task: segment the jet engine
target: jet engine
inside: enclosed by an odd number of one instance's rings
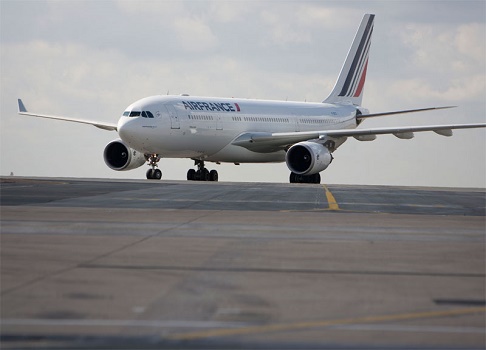
[[[326,169],[332,161],[332,155],[326,147],[319,143],[309,141],[305,141],[296,144],[289,148],[286,155],[286,163],[291,172],[300,175],[312,175],[320,172]]]
[[[137,168],[143,165],[146,161],[144,154],[132,149],[121,140],[114,140],[107,145],[104,150],[104,160],[108,167],[112,168],[111,169],[119,171],[130,170]]]

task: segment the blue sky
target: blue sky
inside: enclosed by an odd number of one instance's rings
[[[447,105],[460,106],[450,110],[373,119],[363,124],[368,127],[486,122],[486,1],[167,1],[0,1],[0,15],[0,114],[0,174],[5,175],[85,177],[96,178],[145,178],[146,166],[127,172],[115,172],[104,165],[102,153],[106,144],[117,137],[116,133],[100,130],[90,126],[18,116],[16,101],[20,96],[30,111],[115,122],[126,107],[136,100],[150,95],[187,93],[194,95],[322,102],[332,88],[363,14],[376,13],[363,106],[373,112]],[[452,138],[441,137],[433,133],[418,133],[413,140],[400,140],[392,136],[382,136],[372,143],[350,139],[336,152],[333,164],[321,174],[324,183],[467,187],[486,187],[486,143],[484,130],[458,130]],[[208,165],[219,172],[221,181],[287,182],[289,173],[286,164],[261,165]],[[165,179],[184,179],[193,161],[164,159],[159,163]]]

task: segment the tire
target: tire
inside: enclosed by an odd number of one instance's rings
[[[154,171],[154,169],[148,169],[146,173],[146,178],[149,179],[153,179]]]
[[[292,171],[290,174],[289,182],[291,183],[295,183],[296,181],[296,177],[294,173]]]
[[[153,179],[160,180],[162,177],[162,171],[159,169],[155,169],[153,172],[152,177],[153,175]]]
[[[209,179],[210,181],[214,181],[217,182],[218,180],[218,172],[215,170],[211,170],[209,174]]]
[[[201,180],[204,181],[209,181],[210,179],[210,174],[208,170],[206,169],[202,169],[204,170],[200,173],[202,174]]]
[[[187,180],[190,181],[195,181],[196,179],[196,171],[193,169],[189,169],[187,173]]]

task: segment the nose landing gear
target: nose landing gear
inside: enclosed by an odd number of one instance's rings
[[[195,160],[195,166],[196,164],[198,168],[197,170],[191,169],[188,170],[187,175],[187,180],[192,181],[218,181],[218,173],[215,169],[210,171],[204,167],[204,161],[200,160]]]
[[[159,169],[155,169],[158,165],[156,164],[160,161],[160,157],[156,154],[153,154],[149,156],[148,155],[147,159],[151,167],[152,168],[147,171],[146,176],[147,179],[151,179],[160,180],[162,177],[162,171]]]

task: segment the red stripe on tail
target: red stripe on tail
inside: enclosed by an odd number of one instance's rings
[[[367,60],[364,67],[361,77],[361,78],[356,91],[353,97],[359,97],[361,94],[362,90],[364,86],[366,75],[367,70],[368,60]]]

